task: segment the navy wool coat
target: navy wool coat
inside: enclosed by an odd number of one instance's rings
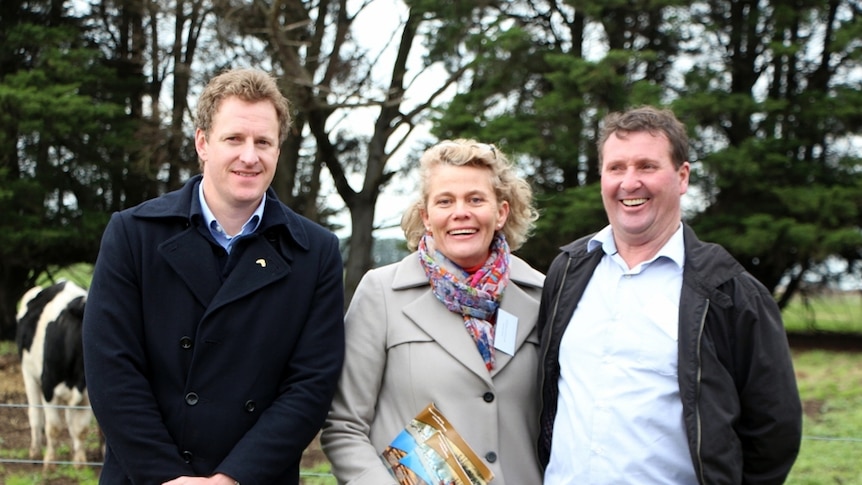
[[[266,195],[264,215],[256,232],[237,241],[229,258],[207,232],[196,190],[202,177],[196,176],[181,189],[113,215],[104,233],[85,312],[84,329],[85,372],[92,407],[106,437],[107,451],[100,479],[101,483],[159,483],[182,475],[207,476],[217,472],[226,473],[243,484],[298,484],[299,459],[324,421],[341,370],[344,348],[342,263],[335,235],[288,209],[270,189]]]

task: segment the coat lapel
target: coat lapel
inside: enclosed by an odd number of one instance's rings
[[[159,251],[165,259],[203,306],[207,307],[207,314],[220,307],[241,298],[286,276],[290,271],[289,264],[263,236],[251,238],[242,252],[234,268],[223,284],[217,268],[211,261],[212,247],[193,227],[159,245]]]
[[[250,239],[242,251],[236,264],[210,304],[207,313],[244,297],[287,276],[290,272],[290,265],[264,237],[260,236]],[[283,297],[289,298],[290,294]]]
[[[427,291],[423,292],[421,296],[404,307],[403,312],[410,320],[436,341],[440,347],[472,372],[490,383],[490,376],[475,344],[465,328],[462,317],[448,310],[434,295],[429,286]]]
[[[307,250],[310,243],[298,215],[279,202],[273,189],[269,188],[266,193],[265,208],[258,234],[247,242],[234,269],[222,284],[218,266],[212,262],[212,249],[209,242],[198,231],[203,230],[188,222],[186,229],[159,245],[158,251],[184,282],[192,294],[209,311],[241,298],[286,276],[290,272],[291,248],[284,242],[289,237],[300,250]],[[202,176],[197,174],[187,182],[182,189],[152,200],[134,209],[134,216],[148,219],[173,219],[190,220],[202,214],[197,192]],[[280,236],[282,227],[287,228],[284,237]],[[273,245],[279,245],[278,251]]]
[[[212,249],[207,241],[191,226],[182,232],[159,245],[158,251],[203,306],[208,305],[220,287],[220,278],[217,267],[212,262]]]
[[[517,318],[517,330],[515,346],[515,353],[521,350],[524,344],[532,332],[535,326],[539,307],[539,302],[528,294],[521,288],[512,279],[505,290],[501,300],[501,309],[513,315]],[[496,365],[490,374],[495,375],[503,369],[511,361],[512,356],[495,349],[495,355]]]

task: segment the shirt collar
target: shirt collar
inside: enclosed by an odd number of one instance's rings
[[[207,228],[210,230],[214,237],[232,239],[222,229],[208,205],[205,199],[203,189],[203,183],[199,183],[198,196],[200,202],[202,215],[206,223]],[[249,234],[253,233],[257,228],[262,220],[265,203],[265,197],[262,197],[260,202],[253,213],[243,226],[240,232],[237,236]]]
[[[682,222],[671,237],[650,261],[654,261],[660,257],[666,257],[682,268],[684,264],[684,247],[683,226]],[[613,236],[612,226],[608,225],[593,236],[587,243],[587,251],[591,252],[600,246],[607,255],[615,255],[618,251]]]

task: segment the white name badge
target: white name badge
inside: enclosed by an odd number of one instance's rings
[[[518,327],[518,318],[514,315],[507,312],[501,309],[498,309],[495,327],[494,346],[496,349],[509,355],[514,356]]]

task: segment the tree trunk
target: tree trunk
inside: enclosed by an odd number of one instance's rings
[[[349,303],[360,280],[367,270],[373,267],[373,257],[372,252],[374,240],[373,233],[374,203],[369,204],[357,204],[350,209],[352,229],[353,228],[349,243],[349,253],[345,262],[345,302]]]

